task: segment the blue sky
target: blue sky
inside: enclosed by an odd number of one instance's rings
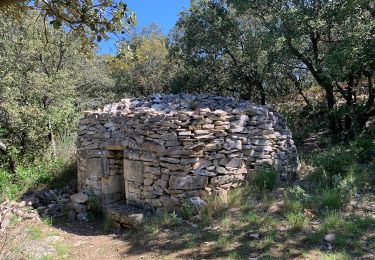
[[[183,10],[183,8],[189,6],[189,0],[125,0],[124,2],[127,4],[129,9],[136,13],[137,17],[137,26],[140,28],[144,27],[152,23],[158,24],[162,29],[165,34],[168,34],[169,30],[173,27],[178,18],[178,13]],[[111,53],[116,53],[115,45],[116,37],[111,37],[109,40],[100,42],[99,47],[98,53],[102,54]]]

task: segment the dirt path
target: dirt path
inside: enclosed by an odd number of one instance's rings
[[[98,221],[87,223],[63,223],[52,226],[45,223],[26,223],[18,224],[16,228],[12,229],[7,236],[9,241],[7,246],[3,251],[7,251],[0,259],[75,259],[79,260],[88,259],[92,260],[96,259],[100,260],[125,259],[199,259],[212,253],[213,243],[204,243],[200,246],[188,247],[184,239],[178,240],[180,232],[186,232],[180,228],[177,233],[171,231],[167,229],[159,231],[157,235],[145,237],[130,230],[119,233],[112,233],[104,231],[102,227],[103,223]]]
[[[144,237],[129,230],[122,233],[112,233],[104,232],[101,227],[102,223],[97,222],[95,223],[81,223],[67,224],[51,228],[58,231],[63,239],[62,241],[69,247],[69,252],[68,259],[108,259],[131,259],[192,259],[201,258],[200,256],[208,255],[212,253],[214,243],[203,243],[199,246],[194,248],[187,246],[184,240],[178,241],[179,232],[185,232],[181,229],[175,233],[167,229],[159,231],[157,235]]]

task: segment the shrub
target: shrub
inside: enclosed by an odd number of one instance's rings
[[[284,203],[283,209],[285,213],[291,212],[295,213],[300,212],[302,212],[304,208],[311,208],[313,203],[312,202],[312,196],[305,191],[304,189],[297,185],[287,189],[285,202]]]
[[[315,182],[318,186],[324,186],[333,187],[333,176],[340,176],[345,177],[347,174],[351,166],[355,164],[355,156],[351,150],[344,147],[337,147],[322,153],[322,154],[317,157],[314,164],[319,167],[319,170],[315,171],[313,175],[311,180]]]
[[[302,203],[300,202],[302,201],[288,199],[284,201],[283,210],[286,213],[297,213],[302,212],[304,208]]]
[[[103,217],[103,213],[102,206],[101,197],[94,193],[94,191],[90,190],[87,192],[89,198],[87,202],[87,206],[90,211],[91,214],[92,212],[92,216],[95,220],[95,218],[101,218]]]
[[[112,231],[115,230],[116,225],[114,220],[110,217],[109,216],[105,216],[103,223],[103,229],[108,232],[108,231]]]
[[[332,211],[325,216],[322,229],[326,232],[332,232],[339,231],[343,231],[347,229],[347,222],[344,218],[344,217],[339,214],[339,213]]]
[[[186,220],[190,219],[191,217],[197,213],[197,209],[188,201],[187,200],[183,200],[180,208],[179,213],[182,218]]]
[[[290,226],[292,230],[298,230],[302,229],[309,224],[309,219],[302,213],[288,213],[286,217]]]
[[[352,143],[352,147],[355,152],[359,162],[362,163],[366,163],[370,161],[374,158],[375,150],[375,145],[373,141],[372,141],[370,137],[364,135],[357,137]]]
[[[240,218],[241,222],[245,222],[245,223],[253,225],[257,225],[261,222],[261,218],[260,217],[257,213],[253,212],[242,212],[241,216]]]
[[[375,160],[373,160],[368,166],[366,170],[363,174],[363,179],[371,185],[375,185]]]
[[[183,219],[178,216],[174,211],[173,213],[172,213],[168,216],[170,216],[170,224],[173,226],[179,226],[183,223]]]
[[[298,200],[303,201],[308,200],[310,196],[306,192],[304,189],[297,185],[287,189],[287,197],[292,200]]]
[[[334,210],[340,209],[345,205],[347,198],[346,194],[342,194],[340,190],[338,189],[323,189],[318,196],[319,201],[322,207],[327,209]]]
[[[15,173],[13,173],[0,169],[0,200],[7,198],[12,199],[16,199],[29,189],[36,190],[51,187],[57,187],[57,188],[66,186],[73,178],[76,171],[76,165],[74,161],[63,159],[50,160],[40,161],[28,166],[20,166],[17,168]]]
[[[258,189],[262,191],[266,190],[270,191],[274,189],[277,183],[277,173],[275,169],[268,168],[264,168],[264,169],[257,170],[254,174],[254,180],[253,178],[254,183]]]
[[[219,215],[223,213],[227,210],[227,204],[222,201],[219,197],[211,196],[209,196],[206,201],[207,205],[201,209],[199,211],[199,215],[201,219],[201,224],[204,225],[209,225],[211,222],[213,217]]]

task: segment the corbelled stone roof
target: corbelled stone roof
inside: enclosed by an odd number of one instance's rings
[[[200,108],[209,108],[211,111],[220,110],[233,112],[233,110],[242,111],[258,111],[258,114],[270,109],[269,107],[256,104],[249,101],[236,99],[232,97],[212,96],[205,94],[156,94],[145,97],[122,99],[120,102],[109,104],[93,112],[106,113],[114,113],[120,111],[124,113],[136,110],[147,109],[147,108],[166,113],[176,111],[191,111]]]

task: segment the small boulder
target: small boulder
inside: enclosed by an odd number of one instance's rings
[[[75,203],[76,202],[72,202],[69,204],[69,208],[74,210],[79,213],[84,212],[88,211],[87,210],[87,208],[85,204]]]
[[[260,239],[260,234],[258,233],[248,233],[248,237],[251,239],[257,240]]]
[[[83,213],[79,213],[77,214],[77,218],[79,221],[83,221],[87,222],[88,220],[88,213],[86,212],[81,212]]]
[[[81,192],[79,193],[77,193],[70,196],[71,201],[77,203],[86,203],[88,200],[88,196],[85,194]]]
[[[199,197],[193,197],[189,198],[190,203],[195,207],[198,209],[200,209],[206,206],[207,204],[206,202]]]
[[[332,242],[336,240],[336,235],[332,233],[328,233],[330,234],[325,235],[324,240],[329,241],[327,242]]]

